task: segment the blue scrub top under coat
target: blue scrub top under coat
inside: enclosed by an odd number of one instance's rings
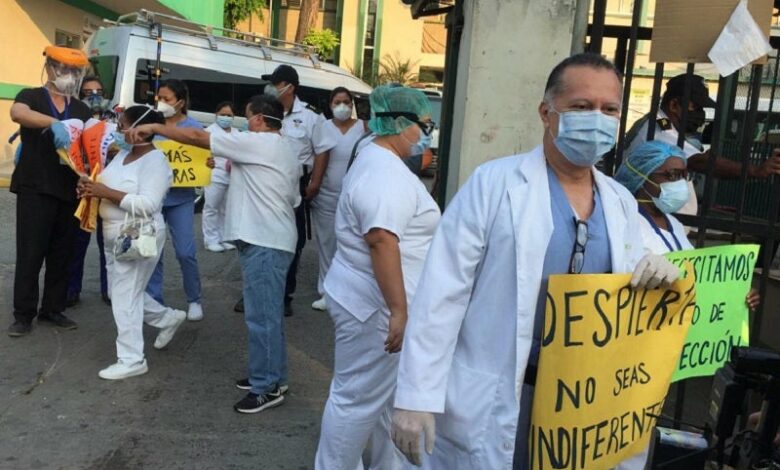
[[[569,202],[556,174],[548,164],[547,172],[550,194],[551,211],[554,228],[545,256],[541,283],[535,316],[533,339],[529,364],[537,364],[544,322],[547,289],[549,276],[553,274],[568,274],[570,261],[576,238],[575,218],[578,218]],[[597,188],[594,185],[594,206],[592,214],[587,221],[588,231],[588,239],[585,249],[584,263],[581,273],[612,273],[610,244],[602,205]]]
[[[194,188],[171,188],[168,193],[163,203],[163,207],[175,206],[194,201],[196,195]],[[188,128],[194,128],[203,129],[203,126],[196,120],[186,115],[185,119],[177,123],[175,127]],[[166,140],[163,138],[158,136],[154,140]]]

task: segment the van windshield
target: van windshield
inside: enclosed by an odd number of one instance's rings
[[[184,81],[188,88],[190,96],[189,110],[211,113],[215,112],[216,106],[223,101],[230,101],[238,105],[237,114],[243,116],[244,112],[242,106],[253,96],[263,92],[263,88],[266,82],[259,78],[236,75],[209,69],[195,67],[165,62],[161,62],[163,72],[161,80],[173,78]],[[151,59],[141,59],[137,61],[134,89],[134,102],[139,103],[153,104],[155,82],[154,73],[156,61]]]
[[[113,99],[115,87],[119,58],[118,56],[98,56],[89,58],[90,64],[90,68],[87,75],[97,76],[100,80],[103,86],[103,97],[109,100]]]

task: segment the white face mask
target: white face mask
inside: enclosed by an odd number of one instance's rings
[[[54,79],[52,82],[55,87],[58,91],[64,95],[71,96],[75,95],[78,88],[78,79],[72,74],[63,74]]]
[[[342,103],[332,108],[334,119],[341,121],[345,121],[351,118],[352,114],[352,108],[344,103]]]
[[[163,101],[159,101],[157,105],[157,110],[162,113],[163,117],[168,118],[173,117],[177,112],[176,106],[172,106],[167,103]]]

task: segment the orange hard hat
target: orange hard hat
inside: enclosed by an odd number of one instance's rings
[[[47,58],[68,66],[79,67],[84,67],[88,65],[89,61],[85,53],[81,50],[65,47],[55,46],[49,45],[44,50],[44,54]]]

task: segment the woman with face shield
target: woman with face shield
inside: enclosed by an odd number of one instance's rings
[[[347,88],[337,87],[331,92],[330,103],[333,118],[325,122],[322,129],[336,142],[336,146],[330,150],[330,159],[318,194],[312,202],[312,218],[318,251],[319,263],[318,292],[321,297],[312,304],[312,309],[325,310],[324,288],[323,283],[336,250],[335,223],[336,207],[342,187],[342,181],[347,171],[349,160],[356,142],[366,133],[367,125],[365,121],[353,117],[354,101],[353,95]]]
[[[402,160],[423,151],[432,128],[430,103],[421,91],[403,87],[380,86],[369,95],[372,112],[369,128],[377,137],[361,150],[344,178],[335,218],[336,252],[324,283],[327,307],[335,326],[335,354],[334,375],[323,416],[321,434],[315,465],[316,469],[357,469],[364,448],[371,437],[371,469],[395,469],[401,465],[401,456],[390,440],[390,409],[395,391],[398,353],[401,349],[407,317],[407,306],[413,298],[430,242],[440,217],[440,211],[423,184],[406,166]]]
[[[78,225],[73,215],[77,207],[76,192],[77,175],[67,166],[61,163],[56,148],[70,148],[71,141],[69,132],[61,121],[69,119],[87,120],[92,116],[89,108],[79,100],[73,99],[88,61],[83,51],[60,47],[50,46],[45,49],[45,84],[41,87],[22,90],[16,97],[10,111],[11,119],[20,126],[21,144],[20,157],[12,175],[10,190],[17,195],[16,237],[17,243],[14,288],[14,321],[7,334],[15,337],[30,334],[34,317],[65,329],[75,329],[77,324],[62,314],[65,309],[68,283],[68,263]],[[46,270],[42,298],[39,306],[39,273],[45,262]]]
[[[177,259],[181,269],[184,288],[188,304],[187,318],[191,321],[203,320],[203,311],[201,305],[201,287],[196,250],[194,227],[194,207],[195,193],[194,188],[171,188],[164,202],[162,212],[170,231]],[[189,101],[188,88],[182,80],[170,79],[161,83],[159,90],[158,111],[164,116],[166,125],[178,128],[190,128],[203,129],[199,122],[186,115]],[[163,262],[162,256],[149,282],[147,292],[158,302],[163,304]]]
[[[164,307],[144,292],[162,251],[166,236],[165,224],[162,213],[163,200],[172,183],[172,172],[164,154],[153,146],[151,137],[140,143],[130,144],[124,136],[127,131],[139,125],[162,123],[163,117],[149,106],[131,106],[120,116],[115,141],[120,151],[101,173],[96,183],[85,177],[79,183],[79,197],[101,197],[99,213],[102,219],[113,312],[117,328],[117,338],[116,342],[117,362],[99,372],[100,377],[107,380],[117,380],[147,373],[148,367],[144,355],[143,322],[160,329],[154,344],[155,349],[161,349],[168,345],[176,331],[186,318],[185,312]],[[114,247],[121,228],[129,216],[150,218],[155,229],[157,252],[154,257],[131,260],[120,260],[114,256]]]

